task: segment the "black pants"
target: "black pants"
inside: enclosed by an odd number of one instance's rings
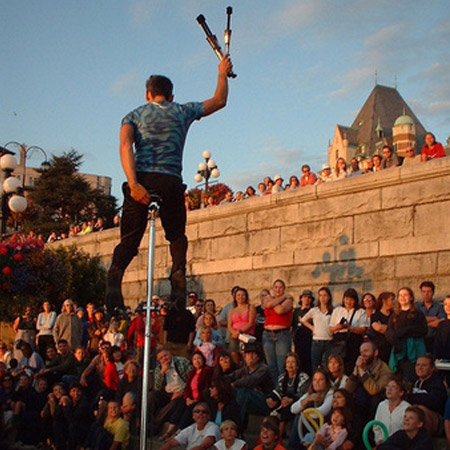
[[[153,173],[137,173],[138,182],[148,190],[150,194],[156,194],[162,198],[159,214],[166,238],[170,243],[170,251],[172,259],[172,264],[170,277],[171,285],[171,299],[176,302],[178,306],[185,307],[186,295],[186,281],[185,277],[186,267],[187,239],[185,235],[186,215],[184,192],[186,187],[178,177]],[[112,263],[108,273],[106,296],[106,306],[111,313],[116,307],[123,307],[123,299],[121,291],[121,284],[124,272],[132,260],[137,255],[139,246],[147,225],[148,215],[148,207],[136,201],[131,197],[128,183],[123,184],[124,201],[120,228],[121,240],[114,250]]]

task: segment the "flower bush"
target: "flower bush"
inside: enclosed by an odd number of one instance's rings
[[[23,311],[24,307],[30,305],[36,312],[44,299],[50,301],[58,311],[65,298],[70,297],[82,306],[92,299],[84,297],[81,285],[85,286],[84,292],[90,295],[103,296],[105,272],[98,258],[92,258],[74,248],[64,248],[52,249],[44,248],[42,241],[32,238],[25,239],[22,235],[13,235],[11,239],[0,243],[0,320],[12,320]]]

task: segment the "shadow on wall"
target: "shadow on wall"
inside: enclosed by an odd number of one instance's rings
[[[364,282],[364,290],[369,292],[372,288],[372,278],[364,275],[364,268],[357,265],[357,253],[354,247],[348,247],[350,240],[348,236],[344,234],[339,237],[339,245],[334,246],[332,255],[330,252],[324,252],[322,256],[322,262],[317,264],[312,273],[313,278],[317,279],[323,274],[329,274],[329,279],[328,284],[331,289],[337,285],[350,285],[353,283],[359,283]],[[340,246],[346,246],[346,248],[339,250]]]
[[[199,298],[205,298],[205,293],[203,283],[201,279],[193,274],[186,276],[187,288],[187,293],[192,291],[197,293]],[[170,270],[167,271],[167,276],[165,279],[161,279],[155,282],[153,288],[153,295],[157,295],[162,298],[168,298],[170,294],[170,282],[169,280]]]

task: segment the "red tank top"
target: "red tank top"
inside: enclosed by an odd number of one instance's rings
[[[290,328],[293,308],[292,308],[286,313],[282,315],[276,313],[273,308],[267,308],[264,310],[265,316],[265,322],[264,326],[277,326],[285,328]]]

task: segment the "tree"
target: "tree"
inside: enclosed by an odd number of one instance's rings
[[[226,193],[229,191],[233,192],[230,187],[223,183],[217,183],[209,185],[208,193],[203,190],[196,187],[189,190],[186,195],[186,199],[189,209],[192,210],[199,209],[202,203],[207,204],[208,197],[212,197],[215,205],[218,205],[224,198]]]
[[[82,162],[82,156],[73,150],[60,156],[53,155],[48,168],[44,170],[39,170],[40,176],[36,183],[36,188],[29,194],[29,199],[34,206],[33,213],[29,218],[24,214],[24,230],[32,230],[45,236],[49,235],[51,231],[62,232],[66,233],[70,225],[93,219],[97,215],[105,216],[107,222],[112,220],[117,211],[116,200],[113,196],[106,196],[99,191],[91,188],[89,184],[78,172]]]

